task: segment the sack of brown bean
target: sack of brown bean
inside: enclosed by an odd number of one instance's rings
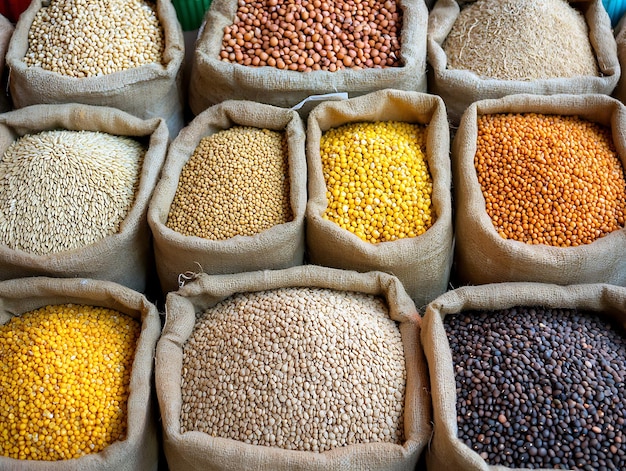
[[[212,105],[228,99],[242,99],[286,107],[294,107],[311,96],[340,92],[355,96],[386,88],[426,92],[426,34],[428,11],[423,0],[382,0],[359,2],[353,0],[284,2],[271,1],[239,2],[235,0],[213,0],[197,39],[190,80],[189,105],[195,115]],[[301,112],[304,117],[311,108],[305,106]]]
[[[478,284],[506,281],[532,281],[562,285],[599,282],[626,285],[626,185],[624,174],[626,143],[622,130],[626,125],[626,109],[622,103],[605,95],[513,95],[502,99],[485,100],[472,104],[465,113],[454,139],[452,153],[456,209],[455,234],[455,273],[463,283]]]
[[[5,57],[14,29],[13,24],[4,16],[0,15],[0,77],[2,81],[0,83],[6,84],[5,80],[8,76],[8,72],[5,66]],[[0,93],[0,112],[5,112],[10,110],[12,106],[5,86]]]
[[[575,3],[564,0],[480,0],[461,3],[457,0],[439,0],[429,15],[427,42],[427,55],[429,66],[429,91],[444,98],[451,122],[456,125],[467,107],[474,102],[485,99],[494,99],[517,93],[542,95],[563,94],[611,94],[616,86],[621,74],[611,22],[600,0],[587,0]]]
[[[284,268],[304,263],[305,236],[304,227],[307,194],[306,187],[305,127],[297,112],[268,105],[244,101],[230,100],[207,109],[182,130],[169,147],[167,159],[150,205],[148,219],[154,238],[155,259],[162,290],[166,292],[178,289],[179,277],[187,272],[217,274]]]
[[[449,128],[443,101],[438,97],[417,92],[383,90],[340,102],[326,102],[315,107],[309,116],[307,128],[307,156],[309,168],[307,215],[307,254],[311,263],[338,268],[361,271],[379,270],[396,275],[418,307],[425,305],[447,290],[453,254],[453,240],[450,161],[449,154]]]
[[[47,2],[35,1],[21,14],[9,45],[6,61],[10,71],[10,93],[15,107],[20,108],[35,104],[79,103],[117,108],[144,119],[163,117],[173,137],[184,125],[184,100],[180,86],[184,47],[183,33],[170,0],[59,0],[51,0]]]
[[[428,306],[423,320],[421,336],[430,374],[434,434],[426,453],[426,467],[433,471],[501,470],[506,469],[599,469],[621,470],[626,468],[626,288],[612,285],[590,284],[564,286],[536,283],[497,283],[480,286],[468,286],[447,292]]]
[[[216,469],[237,471],[247,469],[274,471],[287,470],[413,470],[430,437],[430,410],[423,354],[419,342],[420,316],[397,278],[381,272],[359,273],[308,265],[279,270],[225,275],[201,275],[183,288],[167,295],[165,327],[157,346],[155,378],[162,419],[164,450],[171,471]]]
[[[141,294],[111,282],[91,279],[31,277],[0,282],[0,383],[2,390],[0,403],[0,468],[15,470],[47,469],[51,471],[158,470],[158,431],[156,420],[157,404],[153,395],[153,359],[161,327],[158,309]]]
[[[79,277],[109,280],[141,292],[145,290],[153,268],[154,258],[147,219],[148,205],[166,155],[169,136],[165,122],[159,118],[143,120],[117,109],[77,104],[43,105],[30,106],[0,115],[0,280],[30,276]]]

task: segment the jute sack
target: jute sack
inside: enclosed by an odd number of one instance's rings
[[[398,277],[419,309],[447,290],[453,255],[453,240],[451,184],[451,169],[449,154],[449,130],[444,103],[439,97],[422,93],[393,90],[382,90],[367,95],[340,102],[326,102],[315,107],[309,116],[307,127],[307,155],[309,170],[309,199],[307,205],[307,253],[311,263],[362,272],[376,270],[387,272]],[[433,183],[432,205],[437,218],[435,223],[423,234],[417,237],[376,244],[365,242],[353,233],[322,217],[327,208],[326,185],[323,173],[320,152],[320,140],[323,133],[329,129],[348,123],[364,121],[387,121],[391,120],[427,124],[426,156]]]
[[[27,10],[21,14],[10,42],[6,58],[10,73],[10,93],[15,109],[35,104],[79,103],[117,108],[143,119],[159,117],[164,119],[171,134],[175,136],[184,125],[184,100],[182,94],[180,73],[184,55],[184,40],[182,30],[170,0],[156,0],[158,18],[163,29],[165,45],[161,63],[148,64],[126,70],[100,76],[77,78],[67,76],[37,67],[30,67],[23,61],[28,49],[28,37],[31,26],[38,11],[42,6],[42,0],[32,2]]]
[[[622,17],[622,18],[614,29],[617,51],[617,56],[621,69],[626,68],[626,15]],[[624,103],[626,103],[626,77],[622,74],[621,74],[616,87],[613,93],[614,97]]]
[[[189,105],[192,112],[198,114],[209,106],[228,99],[241,99],[265,103],[283,107],[293,107],[312,95],[345,92],[351,97],[386,88],[426,92],[426,37],[428,10],[423,0],[397,0],[403,12],[403,22],[400,39],[403,66],[380,69],[343,69],[335,72],[325,71],[314,71],[306,73],[282,70],[274,67],[259,67],[245,66],[220,60],[219,55],[221,50],[224,28],[233,24],[238,6],[237,0],[214,0],[207,13],[196,43],[189,86]]]
[[[477,119],[480,115],[496,113],[521,113],[530,112],[546,114],[573,115],[610,127],[613,131],[613,139],[622,164],[626,166],[626,141],[623,133],[617,131],[626,127],[626,107],[618,101],[605,95],[557,95],[553,96],[513,95],[500,99],[479,101],[470,106],[463,117],[452,146],[454,184],[456,208],[455,233],[456,237],[455,272],[464,284],[480,284],[507,281],[532,281],[562,285],[601,282],[622,285],[626,283],[626,229],[619,229],[589,244],[565,248],[546,245],[534,245],[503,238],[498,234],[486,210],[486,206],[474,164],[477,134]]]
[[[143,120],[117,109],[76,104],[46,105],[47,104],[30,106],[0,115],[0,156],[4,153],[10,144],[23,135],[58,129],[97,131],[136,138],[144,142],[147,147],[133,204],[120,226],[119,232],[101,239],[95,243],[78,249],[44,255],[33,254],[0,245],[0,279],[4,280],[29,276],[80,277],[109,280],[141,292],[145,290],[149,273],[154,262],[147,216],[148,204],[165,158],[169,136],[165,122],[159,118]]]
[[[154,238],[155,261],[162,290],[166,292],[178,289],[179,274],[199,271],[211,274],[233,273],[266,269],[278,269],[302,264],[304,260],[304,221],[307,195],[306,190],[307,170],[306,166],[304,125],[297,112],[264,104],[234,100],[230,100],[207,109],[182,130],[170,146],[164,167],[150,204],[148,219]],[[187,236],[170,229],[166,224],[171,205],[175,196],[181,172],[202,138],[237,125],[254,127],[286,132],[289,154],[288,158],[292,220],[284,224],[280,224],[252,236],[236,236],[226,240],[212,240],[194,236]]]
[[[591,76],[524,81],[516,80],[502,80],[483,78],[470,71],[447,69],[447,58],[442,46],[459,15],[460,9],[458,0],[438,0],[429,16],[427,40],[428,74],[429,92],[440,96],[444,99],[451,122],[456,125],[467,107],[472,103],[479,100],[500,98],[512,94],[532,94],[541,95],[564,94],[611,94],[616,86],[621,74],[615,43],[610,20],[600,0],[586,0],[582,1],[584,15],[589,29],[589,36],[599,67],[601,76]]]
[[[100,452],[70,460],[48,461],[20,460],[0,456],[0,468],[18,471],[81,471],[158,470],[158,440],[156,418],[156,402],[154,402],[152,385],[153,359],[161,327],[157,308],[139,293],[114,283],[91,279],[31,277],[0,282],[0,324],[6,324],[11,318],[48,305],[73,303],[115,309],[141,322],[141,333],[137,343],[130,380],[130,393],[127,404],[127,434],[124,440],[115,442]]]
[[[497,283],[481,286],[466,286],[447,292],[428,305],[424,315],[421,333],[421,339],[428,364],[433,411],[434,434],[426,453],[426,464],[429,471],[502,471],[512,469],[508,467],[488,465],[484,459],[457,437],[457,418],[455,372],[448,338],[444,326],[444,320],[447,315],[472,310],[495,310],[521,306],[555,308],[574,308],[598,312],[617,321],[621,325],[626,326],[626,290],[622,287],[600,284],[590,284],[563,286],[538,283]]]
[[[178,291],[167,295],[165,327],[157,346],[155,378],[162,419],[164,448],[169,467],[173,471],[201,470],[239,471],[248,469],[274,471],[286,470],[297,471],[367,470],[372,471],[413,470],[430,437],[430,405],[427,390],[427,374],[419,340],[420,318],[413,303],[396,277],[380,272],[363,274],[309,265],[280,270],[252,272],[232,275],[200,275],[197,279]],[[197,315],[234,294],[274,289],[284,287],[316,287],[380,295],[387,303],[390,317],[399,324],[405,355],[407,381],[404,406],[404,441],[401,445],[381,442],[352,445],[321,453],[287,450],[274,447],[252,445],[230,439],[210,436],[200,432],[188,432],[181,434],[180,418],[182,403],[181,389],[182,347],[192,333]]]
[[[8,93],[4,84],[6,84],[5,80],[8,76],[8,72],[5,67],[5,58],[12,35],[14,31],[14,25],[5,17],[0,14],[0,74],[1,82],[3,85],[3,89],[0,93],[0,112],[4,112],[9,111],[12,107]]]

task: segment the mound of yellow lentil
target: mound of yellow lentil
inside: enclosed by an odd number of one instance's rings
[[[212,240],[225,240],[238,235],[253,236],[276,225],[288,222],[293,219],[290,202],[290,184],[288,172],[288,144],[284,132],[244,126],[233,126],[202,139],[182,169],[177,189],[169,211],[166,226],[184,235],[201,237]]]
[[[477,148],[474,161],[478,178],[486,203],[486,209],[498,233],[504,238],[532,244],[542,244],[562,247],[588,244],[624,226],[626,214],[626,183],[623,166],[614,146],[610,129],[575,116],[547,115],[533,113],[481,115],[478,121]]]
[[[433,224],[436,218],[431,203],[433,184],[425,154],[425,126],[397,121],[379,121],[346,124],[323,132],[320,143],[321,163],[326,184],[328,205],[323,217],[350,231],[366,242],[376,243],[420,236]]]
[[[97,453],[116,441],[123,440],[126,434],[127,414],[126,409],[131,370],[140,327],[138,322],[125,314],[105,308],[83,305],[62,304],[46,306],[14,318],[0,327],[0,455],[17,459],[53,461],[77,458],[86,454]]]

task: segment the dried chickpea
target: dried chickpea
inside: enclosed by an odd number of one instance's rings
[[[132,364],[140,328],[139,323],[128,316],[110,309],[83,305],[64,304],[46,306],[13,318],[0,328],[0,455],[17,459],[51,461],[70,459],[101,451],[115,441],[123,440],[126,434],[127,414],[126,408]]]
[[[624,226],[626,207],[626,184],[623,167],[613,143],[610,129],[575,116],[546,115],[533,113],[484,115],[479,117],[475,166],[486,204],[486,209],[501,237],[531,244],[542,244],[560,247],[588,244]]]
[[[324,132],[320,142],[320,152],[327,193],[328,207],[323,217],[350,231],[366,242],[376,243],[420,236],[433,224],[436,218],[431,206],[433,185],[425,155],[425,129],[424,125],[390,121],[379,121],[347,124]]]

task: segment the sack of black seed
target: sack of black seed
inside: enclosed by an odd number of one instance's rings
[[[616,86],[621,74],[621,70],[610,20],[600,0],[587,0],[579,2],[570,2],[566,0],[549,0],[529,2],[514,0],[479,0],[475,1],[439,0],[429,14],[427,44],[429,92],[443,97],[452,123],[457,124],[466,108],[473,102],[521,93],[548,95],[563,93],[594,93],[611,94]]]
[[[421,317],[397,278],[381,272],[359,273],[309,265],[282,270],[253,272],[230,275],[202,275],[179,290],[167,295],[165,325],[157,347],[155,381],[161,410],[165,453],[171,471],[204,470],[239,471],[247,469],[262,471],[413,470],[431,435],[427,377],[419,336]]]
[[[426,308],[421,335],[430,373],[434,426],[434,434],[426,455],[427,469],[451,471],[517,469],[600,469],[626,470],[626,289],[612,285],[592,284],[563,286],[533,283],[503,283],[461,288],[447,292]]]
[[[209,106],[228,99],[242,99],[286,107],[294,107],[309,97],[340,92],[353,97],[384,88],[392,88],[426,92],[426,34],[428,11],[423,0],[379,0],[368,2],[337,1],[328,3],[305,0],[301,2],[239,2],[232,0],[213,0],[201,27],[193,57],[189,89],[189,104],[192,112],[198,114]],[[305,116],[308,110],[305,106],[301,111]]]

